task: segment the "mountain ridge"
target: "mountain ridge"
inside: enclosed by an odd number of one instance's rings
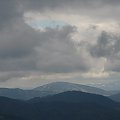
[[[41,86],[35,88],[32,90],[41,91],[49,91],[53,92],[53,91],[57,93],[68,91],[79,91],[83,92],[94,93],[104,95],[108,95],[108,91],[98,88],[85,85],[73,83],[65,82],[54,82],[52,83],[51,83]]]
[[[42,97],[50,95],[52,95],[67,91],[79,91],[89,93],[104,95],[107,96],[112,94],[108,91],[103,90],[99,88],[89,86],[78,84],[71,83],[65,82],[54,82],[52,83],[51,83],[37,87],[33,89],[29,90],[25,90],[17,88],[13,89],[14,88],[10,89],[12,88],[0,88],[0,96],[4,96],[15,99],[27,100],[35,97]]]

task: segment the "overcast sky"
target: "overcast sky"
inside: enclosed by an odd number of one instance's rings
[[[47,83],[58,81],[64,81],[82,84],[92,85],[101,87],[105,88],[109,88],[113,85],[115,85],[111,87],[120,87],[118,84],[120,77],[120,18],[119,14],[120,8],[120,1],[118,0],[63,0],[0,0],[0,87],[10,87],[31,88]]]

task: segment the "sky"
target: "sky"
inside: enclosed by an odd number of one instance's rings
[[[0,87],[16,88],[20,88],[29,89],[41,85],[52,82],[63,81],[94,86],[96,86],[105,89],[119,89],[120,85],[120,19],[119,13],[120,9],[120,1],[118,0],[63,0],[0,0]]]

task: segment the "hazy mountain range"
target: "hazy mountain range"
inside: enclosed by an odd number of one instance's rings
[[[120,101],[119,96],[120,96],[119,91],[107,91],[97,88],[84,85],[70,83],[64,82],[56,82],[48,84],[32,89],[33,90],[24,90],[16,88],[17,89],[4,88],[0,88],[0,120],[120,120],[120,103],[117,101]]]
[[[109,98],[115,101],[120,102],[120,91],[119,93],[111,95],[110,97],[109,95]]]
[[[31,90],[25,90],[17,88],[16,89],[4,88],[0,88],[0,96],[3,96],[16,99],[23,99],[25,100],[30,99],[36,97],[41,97],[45,96],[52,95],[63,92],[68,91],[79,91],[83,92],[92,93],[96,94],[103,95],[107,96],[112,94],[113,92],[106,91],[99,88],[92,87],[84,85],[70,83],[64,82],[55,82],[53,83],[47,84],[33,89]]]

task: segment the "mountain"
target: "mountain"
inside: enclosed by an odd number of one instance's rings
[[[32,118],[35,118],[36,117],[35,112],[34,106],[33,108],[29,103],[28,103],[24,101],[20,100],[12,99],[5,97],[0,97],[0,114],[4,115],[6,118],[6,120],[8,116],[11,118],[18,118],[22,120],[28,120]],[[1,118],[0,120],[2,120]]]
[[[35,97],[41,97],[46,96],[52,94],[51,92],[47,91],[42,91],[28,90],[23,90],[18,88],[14,89],[8,88],[0,88],[0,96],[3,96],[15,99],[27,100]]]
[[[116,93],[118,94],[114,94],[108,97],[115,101],[120,102],[120,93]]]
[[[66,119],[71,120],[119,120],[120,118],[120,104],[117,103],[106,97],[99,95],[88,93],[81,92],[77,91],[70,91],[66,92],[53,95],[41,98],[36,98],[26,101],[12,99],[4,97],[0,97],[0,116],[2,116],[0,119],[0,120],[12,120],[11,118],[16,118],[16,120],[68,120]],[[6,119],[1,119],[1,118],[5,116],[6,116]],[[11,119],[7,119],[9,116],[10,118]]]
[[[117,103],[106,97],[99,95],[88,93],[81,92],[77,91],[70,91],[62,93],[61,93],[51,96],[49,96],[41,98],[35,98],[28,101],[30,103],[37,108],[39,114],[41,119],[48,120],[67,120],[65,119],[72,120],[119,120],[120,118],[120,105]]]
[[[18,117],[9,115],[1,114],[0,115],[0,120],[25,120],[25,119]]]
[[[94,103],[98,103],[105,106],[108,105],[108,106],[112,106],[112,104],[116,105],[117,103],[110,99],[104,96],[95,94],[88,93],[84,92],[76,91],[68,91],[61,93],[57,94],[44,97],[41,97],[43,98],[38,97],[28,100],[29,103],[33,103],[44,102],[59,102],[74,103],[91,103],[89,102]]]
[[[95,87],[92,87],[84,85],[77,84],[65,82],[54,82],[49,84],[48,84],[38,87],[33,90],[38,91],[47,91],[53,93],[51,94],[55,94],[67,91],[79,91],[83,92],[92,93],[103,95],[109,95],[109,92]]]
[[[31,90],[23,90],[18,88],[14,89],[6,88],[0,88],[0,96],[3,96],[15,99],[27,100],[35,97],[41,97],[45,96],[52,95],[67,91],[79,91],[91,93],[103,95],[107,96],[111,94],[112,93],[98,88],[97,88],[84,85],[70,83],[64,82],[55,82],[53,83],[47,84],[33,89]]]

